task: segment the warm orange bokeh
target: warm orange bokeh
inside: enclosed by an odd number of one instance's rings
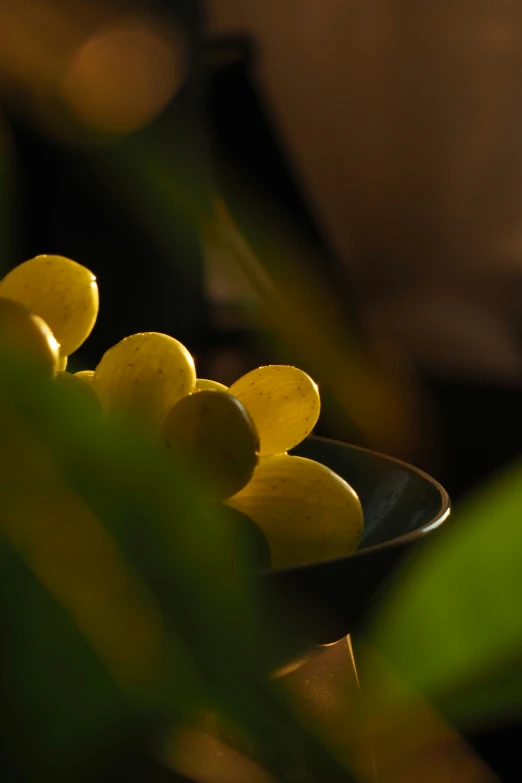
[[[99,30],[76,52],[67,69],[62,85],[63,96],[81,120],[99,130],[109,132],[126,133],[136,130],[151,121],[166,105],[176,92],[182,82],[185,73],[183,43],[182,37],[171,32],[166,34],[159,28],[159,23],[139,18],[124,18],[113,26]]]
[[[14,6],[0,1],[0,90],[11,96],[22,97],[25,109],[34,115],[33,119],[57,136],[76,137],[74,124],[93,133],[126,134],[145,126],[161,112],[180,88],[187,72],[185,34],[181,25],[158,17],[143,15],[115,14],[113,9],[95,1],[87,5],[76,0],[65,7],[51,0],[22,0]]]

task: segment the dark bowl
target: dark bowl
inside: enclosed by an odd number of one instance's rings
[[[267,596],[285,627],[291,627],[303,641],[312,644],[330,644],[357,630],[379,592],[383,590],[399,560],[420,542],[440,528],[450,513],[450,499],[442,486],[424,472],[398,460],[361,448],[311,436],[291,452],[321,462],[348,481],[358,494],[363,507],[365,526],[359,549],[351,555],[337,559],[259,573],[258,578],[262,593]]]

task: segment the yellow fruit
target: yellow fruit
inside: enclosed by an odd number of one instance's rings
[[[228,500],[227,504],[247,515],[260,526],[270,545],[273,567],[285,567],[341,557],[349,554],[356,549],[363,529],[363,518],[361,505],[357,495],[348,483],[324,465],[308,459],[283,454],[261,459],[250,482],[242,491]]]
[[[65,371],[67,366],[68,361],[68,357],[65,355],[60,355],[60,358],[58,364],[58,370],[63,371]]]
[[[126,338],[105,353],[95,371],[92,386],[101,403],[103,412],[109,414],[133,416],[159,428],[167,414],[179,399],[193,392],[196,378],[193,358],[184,346],[172,337],[159,333],[149,332],[134,335]]]
[[[224,499],[238,492],[251,478],[258,460],[259,437],[252,421],[244,406],[235,398],[226,392],[209,390],[202,390],[180,400],[167,415],[162,428],[162,439],[166,446],[198,466],[207,480],[215,499]]]
[[[256,369],[243,376],[230,387],[229,392],[245,405],[256,425],[260,438],[260,455],[267,456],[285,452],[293,448],[309,435],[316,423],[320,412],[320,399],[317,385],[306,373],[292,366],[280,365],[271,365]]]
[[[99,302],[96,278],[87,268],[67,258],[54,255],[40,255],[21,264],[9,272],[0,282],[0,296],[11,298],[25,305],[48,324],[60,346],[61,357],[70,355],[84,342],[91,332],[97,317]]]
[[[195,391],[207,390],[224,391],[228,391],[228,388],[224,385],[218,382],[212,380],[202,379],[196,379]]]
[[[100,410],[100,403],[91,385],[76,374],[72,374],[65,371],[58,371],[56,376],[54,382],[58,387],[71,390],[68,392],[82,398]]]
[[[50,377],[54,377],[59,359],[59,346],[50,329],[43,319],[33,313],[22,304],[10,299],[0,298],[0,342],[4,350],[10,351],[29,361]]]
[[[93,370],[83,370],[85,371],[80,371],[74,374],[77,377],[89,384],[92,382],[94,375],[95,374]]]

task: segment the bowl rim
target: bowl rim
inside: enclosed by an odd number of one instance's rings
[[[440,483],[429,474],[405,461],[368,448],[344,442],[339,440],[321,436],[312,435],[311,438],[327,443],[337,444],[355,451],[367,453],[393,463],[414,473],[430,483],[438,491],[441,501],[441,506],[439,511],[435,516],[420,527],[414,530],[384,542],[355,550],[351,554],[340,557],[314,561],[308,563],[272,569],[268,568],[260,570],[256,573],[264,575],[293,573],[300,570],[330,566],[368,555],[374,552],[385,550],[416,542],[437,529],[447,520],[451,513],[452,508],[449,494]]]

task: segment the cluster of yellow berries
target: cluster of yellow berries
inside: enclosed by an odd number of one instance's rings
[[[230,388],[211,380],[198,379],[192,355],[179,341],[168,335],[152,332],[131,335],[106,351],[95,369],[73,374],[66,371],[68,357],[82,345],[92,331],[98,313],[99,297],[95,276],[83,266],[62,256],[40,255],[16,267],[0,281],[0,341],[4,347],[26,356],[56,383],[69,385],[93,400],[104,416],[130,417],[147,429],[165,449],[177,453],[195,465],[207,483],[211,496],[246,515],[260,527],[269,544],[272,566],[279,567],[344,556],[357,548],[364,522],[359,498],[349,484],[324,465],[288,453],[313,431],[321,409],[318,387],[308,375],[295,367],[280,364],[261,367],[239,378]]]

